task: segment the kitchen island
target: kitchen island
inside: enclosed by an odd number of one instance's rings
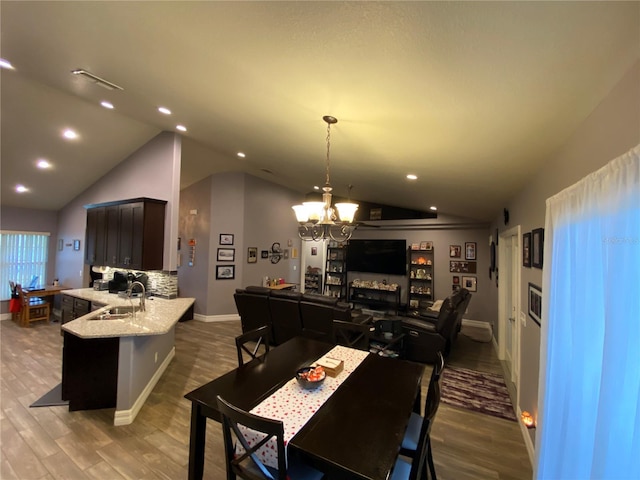
[[[62,376],[62,400],[69,400],[69,411],[104,408],[115,408],[114,425],[126,425],[132,423],[149,395],[175,355],[175,325],[192,309],[195,298],[164,299],[156,297],[147,297],[145,311],[135,311],[130,315],[105,315],[116,307],[138,307],[140,299],[123,298],[117,295],[91,289],[65,290],[65,295],[91,302],[93,308],[91,312],[61,326],[64,337]]]

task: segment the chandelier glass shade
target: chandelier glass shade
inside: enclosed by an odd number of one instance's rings
[[[355,214],[358,208],[358,204],[350,202],[343,202],[332,205],[332,188],[330,182],[330,125],[337,123],[337,118],[324,115],[323,119],[327,124],[326,182],[323,188],[322,201],[305,202],[292,207],[294,211],[299,224],[298,233],[301,239],[307,241],[317,241],[329,238],[339,242],[348,241],[356,227],[354,223]]]

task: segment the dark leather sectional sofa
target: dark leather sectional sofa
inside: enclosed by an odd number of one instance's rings
[[[296,336],[304,336],[318,340],[330,342],[334,342],[333,325],[333,320],[351,321],[352,312],[349,304],[340,302],[335,298],[317,294],[296,292],[288,290],[274,290],[266,287],[256,286],[248,286],[243,289],[237,289],[233,296],[241,319],[243,333],[265,325],[270,325],[273,343],[280,344]]]
[[[302,336],[332,343],[336,342],[333,320],[362,323],[363,317],[359,311],[351,309],[350,304],[339,301],[335,298],[317,294],[296,292],[288,290],[276,290],[259,286],[248,286],[243,289],[237,289],[233,295],[241,320],[243,333],[265,325],[270,326],[272,343],[280,344],[296,336]],[[433,316],[407,317],[393,317],[402,321],[404,357],[409,360],[427,363],[436,362],[438,350],[448,355],[460,329],[462,317],[469,303],[471,296],[467,289],[460,289],[445,299],[439,312],[434,312]]]

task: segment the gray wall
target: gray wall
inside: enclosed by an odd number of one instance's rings
[[[251,285],[261,285],[264,277],[281,277],[292,283],[299,283],[299,258],[282,259],[279,263],[273,264],[267,259],[260,258],[260,250],[269,250],[274,242],[279,242],[283,249],[297,248],[300,253],[300,243],[291,206],[300,200],[300,195],[280,186],[246,174],[234,172],[227,172],[213,175],[181,191],[180,209],[181,265],[178,270],[180,296],[196,297],[195,313],[204,316],[233,316],[237,314],[233,296],[235,289]],[[216,265],[235,265],[235,278],[231,280],[216,279]],[[217,262],[217,248],[235,248],[235,262]],[[196,240],[196,260],[193,266],[188,266],[189,252],[188,241],[191,237]],[[247,251],[248,247],[256,247],[258,251],[258,262],[247,264]],[[225,246],[219,244],[220,234],[234,234],[234,244]],[[197,215],[192,214],[191,210],[197,210]]]
[[[616,86],[575,132],[565,145],[547,159],[546,166],[532,180],[507,206],[510,212],[510,224],[505,228],[501,215],[493,225],[505,229],[521,224],[523,233],[528,232],[535,228],[544,227],[546,199],[579,180],[640,143],[640,61],[637,61]],[[521,289],[522,307],[528,323],[521,331],[521,367],[520,408],[537,414],[539,361],[540,357],[540,327],[527,316],[527,283],[542,285],[542,269],[521,268]],[[532,440],[535,431],[529,430]]]
[[[495,290],[495,277],[489,278],[490,255],[489,240],[490,231],[488,225],[461,218],[440,214],[437,219],[412,220],[387,222],[365,222],[380,228],[358,228],[353,235],[353,239],[406,239],[408,248],[413,242],[432,241],[434,246],[434,272],[433,279],[435,299],[444,299],[452,292],[452,276],[473,276],[477,278],[477,292],[473,292],[473,296],[464,318],[487,322],[493,324],[497,317],[497,294]],[[465,242],[476,242],[477,270],[475,274],[451,273],[449,269],[449,245],[460,245],[464,249]],[[366,280],[385,279],[390,283],[398,283],[402,288],[402,302],[406,303],[406,291],[408,287],[408,278],[404,276],[397,276],[357,273],[349,273],[348,281],[358,278]]]
[[[181,191],[179,212],[179,234],[180,240],[179,261],[177,269],[179,296],[195,297],[194,314],[206,314],[208,283],[209,259],[210,246],[209,241],[211,225],[211,176]],[[190,266],[190,250],[189,243],[191,239],[196,240],[195,261]]]
[[[82,247],[80,251],[66,249],[56,254],[56,274],[63,285],[73,288],[87,287],[89,281],[88,268],[84,264],[84,244],[86,225],[86,211],[83,205],[141,197],[147,197],[166,200],[165,229],[164,270],[175,270],[177,238],[177,224],[179,200],[180,136],[171,132],[162,132],[127,158],[69,203],[59,212],[58,237],[64,239],[66,244],[70,239],[81,239]]]

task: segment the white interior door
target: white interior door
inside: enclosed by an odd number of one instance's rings
[[[499,333],[498,337],[499,345],[499,358],[504,361],[511,380],[518,387],[520,363],[520,325],[518,321],[520,308],[520,227],[518,226],[501,233],[499,245]]]

